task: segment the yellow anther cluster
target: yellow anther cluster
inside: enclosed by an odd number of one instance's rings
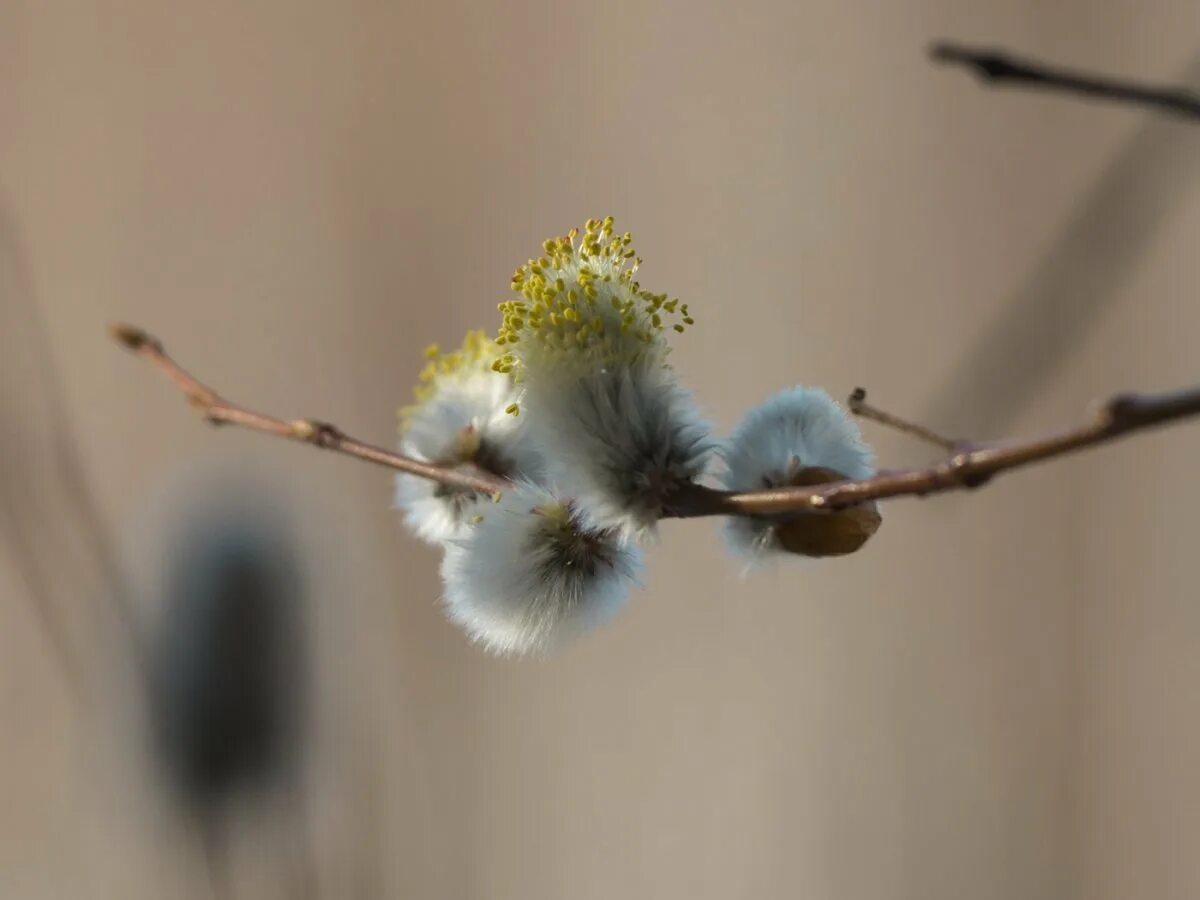
[[[632,235],[615,233],[612,216],[601,220],[589,219],[581,233],[578,229],[543,243],[544,255],[521,266],[512,277],[512,290],[521,297],[498,304],[503,320],[494,343],[501,349],[491,368],[521,381],[526,370],[535,360],[584,368],[631,360],[646,352],[665,352],[664,330],[669,327],[678,333],[694,323],[685,303],[643,290],[634,278],[641,262],[631,247]]]
[[[500,348],[481,330],[474,330],[467,333],[460,348],[444,354],[436,343],[431,345],[423,352],[427,361],[418,378],[418,383],[414,389],[415,404],[400,409],[400,416],[402,424],[410,418],[414,411],[436,394],[440,384],[448,380],[465,379],[478,374],[492,374],[493,364],[500,354]]]

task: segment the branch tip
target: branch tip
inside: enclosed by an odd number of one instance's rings
[[[930,44],[927,49],[927,54],[932,61],[947,63],[962,61],[965,54],[962,48],[947,41],[939,40]]]
[[[114,323],[109,326],[109,333],[117,341],[132,351],[138,351],[144,347],[149,346],[161,352],[162,346],[158,339],[142,329],[135,326],[123,323]]]
[[[961,443],[944,437],[928,428],[901,418],[893,414],[874,407],[867,403],[867,390],[857,386],[849,396],[847,404],[851,414],[873,421],[932,444],[950,452],[954,451]]]

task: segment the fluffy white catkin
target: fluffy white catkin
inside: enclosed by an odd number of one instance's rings
[[[620,608],[641,571],[641,552],[634,544],[620,540],[614,532],[589,529],[569,504],[543,489],[524,482],[505,492],[496,504],[489,503],[465,536],[448,543],[441,569],[444,585],[444,604],[448,617],[465,629],[471,638],[497,654],[514,655],[547,651],[608,619]]]
[[[872,453],[861,437],[859,428],[846,411],[823,390],[796,386],[782,391],[748,412],[720,451],[725,464],[723,483],[728,490],[745,491],[787,485],[800,469],[811,467],[831,469],[853,480],[873,475]],[[770,520],[746,517],[730,517],[725,526],[728,545],[736,554],[759,558],[780,550]]]
[[[679,385],[671,369],[643,360],[590,372],[555,386],[531,386],[524,398],[553,483],[571,493],[584,517],[598,527],[614,527],[633,537],[643,536],[660,517],[662,501],[673,488],[697,477],[703,470],[712,446],[707,425],[699,417],[687,391]]]
[[[617,235],[609,218],[588,221],[582,235],[576,230],[543,243],[545,255],[516,270],[511,287],[521,298],[500,304],[504,321],[495,341],[504,351],[493,367],[511,376],[522,392],[519,403],[529,414],[531,431],[545,454],[548,476],[556,488],[573,498],[582,514],[596,526],[616,528],[631,537],[642,537],[653,528],[671,491],[701,475],[713,448],[707,426],[668,363],[667,329],[681,333],[694,324],[685,303],[643,290],[634,279],[640,260],[634,260],[630,234]]]
[[[435,347],[426,352],[430,360],[422,374],[415,404],[402,410],[401,452],[421,460],[445,464],[471,463],[506,477],[541,478],[542,462],[529,437],[524,421],[505,412],[516,398],[511,380],[491,370],[498,348],[480,332],[469,333],[461,349],[444,355]],[[437,544],[464,534],[473,515],[477,514],[481,499],[477,493],[448,487],[420,477],[402,473],[395,476],[395,500],[409,528],[421,539]]]

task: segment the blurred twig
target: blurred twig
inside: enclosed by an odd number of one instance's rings
[[[1200,95],[1184,88],[1150,86],[1110,77],[1067,70],[1032,61],[1018,59],[1001,50],[971,48],[951,42],[937,42],[930,49],[930,57],[938,62],[964,66],[973,70],[985,83],[1065,92],[1094,98],[1155,108],[1186,117],[1200,119]]]
[[[1195,121],[1163,116],[1146,116],[1075,202],[1067,218],[1046,241],[1044,248],[1017,283],[1005,289],[1003,297],[978,299],[996,308],[990,324],[973,339],[953,351],[959,361],[939,383],[922,411],[922,420],[954,428],[959,433],[1004,434],[1022,411],[1044,393],[1056,373],[1068,365],[1098,325],[1106,310],[1123,300],[1126,286],[1171,220],[1192,201],[1200,176],[1200,128],[1185,127]],[[1174,78],[1178,84],[1200,84],[1200,52],[1196,52]],[[945,345],[935,336],[930,344],[944,353]]]
[[[90,641],[103,622],[98,612],[114,613],[138,663],[142,662],[138,622],[126,592],[112,537],[89,484],[49,330],[41,309],[17,229],[0,199],[0,332],[4,337],[4,352],[0,354],[0,527],[0,547],[26,588],[17,592],[25,597],[74,699],[83,699],[94,686],[88,679]]]
[[[671,519],[721,515],[773,515],[841,509],[865,502],[903,496],[921,496],[957,489],[979,487],[1001,472],[1086,449],[1136,432],[1200,414],[1200,385],[1177,392],[1118,395],[1107,401],[1090,423],[1045,437],[1019,441],[959,445],[951,455],[926,467],[887,471],[866,479],[837,481],[815,487],[790,487],[735,493],[692,484],[676,492],[663,515]],[[149,360],[182,390],[210,422],[233,424],[308,443],[454,487],[489,493],[506,489],[509,483],[498,476],[423,462],[351,438],[334,427],[305,419],[285,420],[249,411],[224,399],[182,369],[166,353],[160,342],[140,329],[122,325],[112,328],[114,337]]]
[[[848,399],[847,406],[854,415],[871,420],[934,445],[946,451],[953,451],[967,443],[949,439],[925,427],[875,407],[866,402],[867,395],[865,389],[859,387],[854,390]]]

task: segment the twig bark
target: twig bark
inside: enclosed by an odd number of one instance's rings
[[[113,337],[128,348],[147,359],[181,390],[203,417],[213,424],[231,424],[298,441],[435,481],[451,487],[488,493],[505,490],[510,484],[507,480],[471,467],[446,467],[411,458],[352,438],[332,424],[305,418],[287,420],[256,412],[227,401],[180,366],[167,354],[159,340],[138,328],[121,324],[109,328]]]
[[[833,510],[864,502],[903,496],[924,496],[949,490],[980,487],[999,473],[1096,446],[1141,430],[1200,415],[1200,386],[1173,392],[1154,394],[1121,394],[1105,403],[1091,422],[1060,433],[1036,439],[978,444],[960,448],[957,452],[926,467],[884,471],[869,479],[839,481],[820,488],[783,488],[723,496],[722,511],[731,514],[769,515],[804,510]]]
[[[986,83],[1066,92],[1104,100],[1134,104],[1159,109],[1183,117],[1200,119],[1200,94],[1183,88],[1151,86],[1109,77],[1067,70],[1036,62],[1014,58],[1003,51],[990,49],[975,49],[949,42],[938,42],[929,49],[931,58],[939,62],[964,66],[971,69]]]
[[[662,515],[667,518],[690,518],[721,515],[771,516],[832,511],[867,502],[903,496],[921,496],[953,490],[979,487],[1002,472],[1096,446],[1139,431],[1200,415],[1200,385],[1175,392],[1117,395],[1104,404],[1090,422],[1054,435],[1026,440],[956,445],[951,455],[924,467],[885,471],[866,479],[837,481],[817,486],[786,487],[748,492],[730,492],[693,484],[676,492]],[[352,438],[332,425],[308,419],[284,420],[249,410],[226,400],[189,374],[167,354],[158,340],[138,328],[122,325],[111,328],[114,338],[148,360],[179,387],[207,420],[216,424],[232,424],[306,443],[457,488],[489,493],[502,492],[510,486],[504,478],[476,469],[443,466],[410,458]]]
[[[874,421],[934,445],[948,452],[953,452],[966,444],[966,442],[947,438],[923,426],[874,407],[867,403],[866,390],[860,387],[854,390],[848,399],[847,406],[854,415]]]

